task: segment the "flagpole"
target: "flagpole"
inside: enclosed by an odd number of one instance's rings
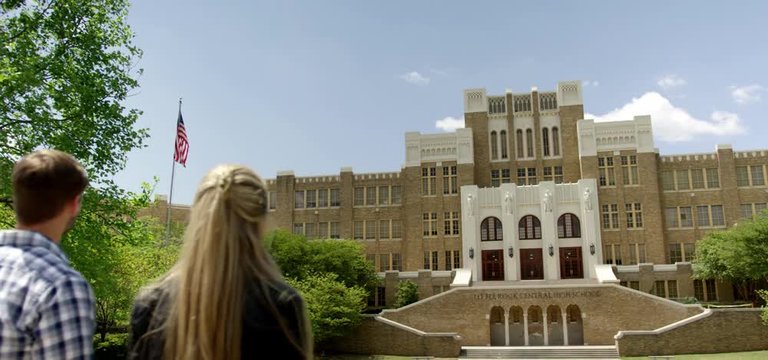
[[[169,195],[167,205],[167,215],[166,236],[163,242],[163,246],[167,245],[171,235],[171,210],[172,200],[175,169],[176,160],[172,157],[172,171],[170,187]],[[179,108],[178,112],[181,113],[182,97],[179,100]],[[176,134],[174,131],[174,150],[175,152],[176,140]],[[177,120],[177,129],[178,127],[178,118]]]

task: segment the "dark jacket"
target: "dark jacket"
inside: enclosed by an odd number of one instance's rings
[[[274,312],[265,300],[264,291],[255,284],[246,291],[242,334],[241,359],[256,359],[269,357],[284,359],[305,359],[304,355],[288,337],[280,325]],[[135,301],[131,318],[131,328],[129,342],[129,359],[162,359],[164,343],[163,330],[158,328],[168,314],[168,290],[161,287],[140,295]],[[309,323],[305,319],[305,307],[302,297],[288,285],[282,284],[275,288],[269,288],[268,295],[277,311],[284,320],[288,330],[297,344],[302,346],[311,330],[303,328]]]

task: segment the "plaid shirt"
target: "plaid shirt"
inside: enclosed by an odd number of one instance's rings
[[[95,320],[94,309],[94,296],[90,287],[81,274],[71,268],[68,260],[58,245],[40,233],[25,231],[1,231],[0,236],[0,359],[91,359],[93,352],[93,340]]]

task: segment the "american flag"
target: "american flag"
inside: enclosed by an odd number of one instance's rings
[[[187,135],[181,111],[180,110],[178,114],[177,127],[177,131],[175,143],[174,154],[174,161],[179,163],[185,167],[189,150],[189,144]]]

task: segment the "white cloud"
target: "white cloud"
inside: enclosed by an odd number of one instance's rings
[[[593,86],[593,87],[597,87],[599,86],[599,82],[598,81],[594,81],[586,80],[582,83],[584,87]]]
[[[454,131],[459,128],[464,128],[465,124],[464,123],[464,118],[459,119],[448,116],[441,120],[437,120],[435,123],[436,128],[441,129],[446,132],[450,132]]]
[[[415,71],[401,75],[400,78],[402,79],[409,83],[421,86],[425,86],[429,84],[430,82],[430,78],[426,77]]]
[[[663,89],[667,90],[675,87],[679,87],[684,85],[688,82],[682,78],[677,75],[671,74],[663,77],[657,81],[658,86],[659,86]]]
[[[756,84],[744,86],[741,87],[733,86],[730,87],[732,96],[735,102],[742,104],[745,104],[753,102],[757,102],[761,100],[761,93],[765,91],[765,88],[761,86]]]
[[[668,99],[656,92],[647,92],[638,98],[634,98],[622,107],[602,115],[585,114],[585,118],[594,119],[598,122],[603,121],[630,120],[636,115],[651,115],[655,135],[660,141],[671,142],[691,141],[696,135],[729,135],[740,134],[745,131],[738,114],[722,111],[715,111],[710,115],[710,119],[697,119],[690,114],[685,109],[674,106]]]

